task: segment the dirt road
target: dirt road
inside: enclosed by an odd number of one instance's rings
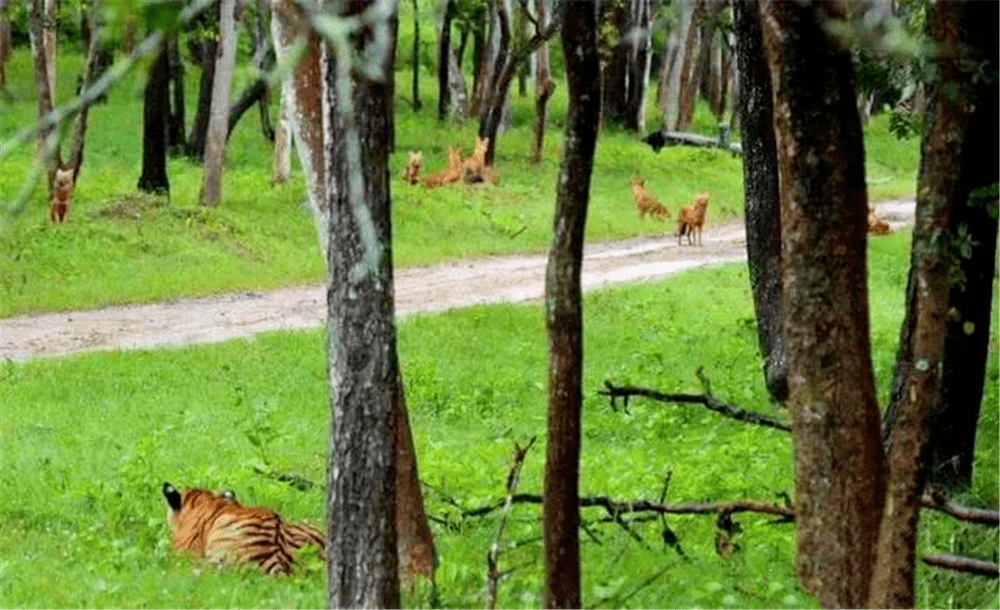
[[[0,358],[16,360],[94,350],[149,348],[219,341],[275,330],[321,327],[325,316],[325,290],[320,286],[283,289],[266,293],[242,293],[215,298],[187,299],[149,305],[108,307],[96,310],[0,319]],[[396,315],[443,310],[490,302],[516,302],[543,298],[546,255],[526,255],[449,262],[427,267],[396,270]],[[745,233],[742,224],[709,225],[704,234],[702,247],[679,246],[674,235],[586,246],[582,280],[584,290],[663,277],[686,269],[742,260],[746,258]],[[895,229],[912,222],[914,206],[912,199],[877,203],[876,209]]]

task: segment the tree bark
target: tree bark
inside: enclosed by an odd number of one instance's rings
[[[782,402],[788,398],[788,383],[787,356],[781,331],[781,292],[781,228],[777,157],[772,120],[773,108],[770,74],[764,54],[758,3],[746,1],[733,4],[734,29],[737,34],[737,51],[741,117],[745,204],[745,219],[749,273],[757,324],[758,342],[762,358],[765,383],[772,399]]]
[[[229,112],[230,91],[236,51],[236,7],[235,0],[222,0],[220,4],[220,38],[221,52],[217,58],[213,86],[211,109],[204,156],[204,173],[199,199],[203,206],[217,206],[221,196],[224,168],[225,147]]]
[[[6,99],[10,99],[11,95],[7,90],[6,69],[6,65],[12,53],[12,28],[11,24],[6,18],[6,2],[0,2],[0,34],[0,94]]]
[[[602,97],[601,116],[603,124],[624,126],[625,104],[627,95],[628,53],[627,35],[630,27],[629,2],[600,2],[599,9],[600,36],[599,40],[601,60],[601,68],[600,72]]]
[[[290,176],[291,166],[292,131],[290,119],[291,105],[290,96],[294,94],[291,89],[290,80],[287,76],[282,82],[280,107],[275,135],[275,141],[272,171],[272,179],[277,184],[286,182]]]
[[[600,115],[600,80],[593,77],[599,70],[596,35],[597,23],[594,5],[588,3],[570,2],[565,7],[562,43],[569,91],[569,105],[565,146],[558,185],[553,240],[546,274],[546,315],[549,340],[549,384],[548,437],[543,511],[546,579],[543,604],[547,608],[580,607],[579,516],[579,490],[580,417],[583,347],[580,275],[584,232],[590,183]]]
[[[45,51],[46,69],[51,105],[55,106],[56,102],[57,80],[57,19],[56,14],[57,0],[44,0],[43,46]]]
[[[451,60],[450,53],[451,23],[455,8],[455,0],[447,0],[445,5],[443,21],[439,40],[438,55],[438,81],[439,85],[438,96],[438,121],[444,121],[452,103],[449,84],[450,69],[449,65]]]
[[[536,52],[535,102],[536,110],[536,119],[533,130],[532,151],[530,159],[531,163],[537,163],[541,161],[547,113],[547,103],[556,85],[551,79],[548,42],[541,44]],[[547,25],[548,17],[548,0],[535,0],[536,12],[536,35]]]
[[[175,152],[184,148],[186,144],[185,132],[186,120],[186,111],[184,77],[184,66],[179,52],[178,43],[176,37],[171,37],[167,44],[170,78],[173,87],[172,104],[169,116],[169,133],[168,148]]]
[[[44,13],[43,0],[32,0],[28,6],[29,34],[31,41],[35,84],[36,88],[38,116],[40,120],[50,113],[53,107],[52,96],[48,74],[48,63],[46,57],[44,41]],[[50,125],[38,130],[35,142],[36,154],[40,159],[44,153],[45,144],[54,127]],[[50,185],[56,168],[59,164],[58,158],[54,158],[48,162],[48,173]]]
[[[703,13],[703,5],[707,0],[689,0],[693,5],[690,20],[687,24],[687,30],[682,33],[683,46],[680,50],[681,56],[677,91],[678,105],[673,127],[673,131],[684,131],[688,126],[692,119],[698,82],[695,76],[695,69],[694,54],[700,18]]]
[[[645,131],[645,99],[649,77],[651,30],[652,22],[650,0],[632,0],[631,7],[630,29],[627,33],[628,54],[626,92],[624,112],[624,123],[626,128],[639,134]]]
[[[802,586],[825,607],[861,607],[866,603],[875,557],[875,544],[885,496],[884,461],[879,432],[879,414],[870,359],[866,258],[867,204],[862,133],[855,103],[854,73],[850,53],[824,29],[841,5],[822,3],[767,2],[762,5],[763,39],[772,81],[775,129],[780,179],[784,334],[789,360],[789,398],[794,436],[796,494],[797,570]]]
[[[169,184],[166,167],[167,138],[169,103],[169,63],[165,47],[161,48],[150,70],[150,75],[146,85],[144,96],[143,161],[142,172],[136,188],[145,192],[158,193],[169,193]]]
[[[188,139],[187,150],[187,156],[192,159],[202,160],[205,150],[212,100],[218,46],[214,36],[208,36],[196,42],[201,69],[198,103]],[[199,15],[198,24],[206,28],[218,23],[218,4],[216,3],[213,10],[205,10]]]
[[[967,26],[977,27],[968,21],[965,2],[934,3],[928,15],[929,33],[940,49],[937,61],[940,76],[935,84],[928,113],[928,128],[923,137],[921,170],[918,185],[917,208],[912,244],[911,275],[907,314],[902,331],[910,344],[903,350],[909,353],[897,417],[888,440],[889,475],[886,506],[880,530],[877,562],[869,603],[878,607],[912,607],[914,602],[915,550],[918,518],[924,482],[922,458],[928,437],[929,425],[940,405],[952,271],[950,219],[951,209],[959,199],[963,145],[972,108],[973,63],[967,55]]]
[[[418,0],[412,0],[413,8],[413,15],[414,35],[412,53],[412,66],[413,70],[412,79],[413,105],[413,111],[419,111],[422,107],[419,90],[420,40],[419,33],[420,29]]]
[[[329,607],[399,607],[396,507],[396,402],[399,395],[392,271],[388,150],[393,102],[388,84],[351,68],[352,57],[336,55],[331,44],[323,44],[325,110],[329,111],[324,146],[327,163],[327,191],[330,213],[328,229],[329,256],[328,261],[328,369],[330,377],[332,428],[328,483],[327,579]],[[384,74],[393,75],[393,58],[384,48],[390,48],[391,24],[388,20],[365,24],[351,38],[351,55],[362,56],[382,46],[384,51],[370,59]],[[368,2],[344,6],[355,15],[368,6]]]

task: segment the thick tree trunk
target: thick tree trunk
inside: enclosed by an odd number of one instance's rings
[[[142,172],[137,185],[138,190],[154,193],[168,193],[169,187],[166,167],[169,103],[169,64],[166,49],[162,48],[151,67],[144,95],[143,161]]]
[[[530,159],[531,163],[537,163],[541,160],[547,112],[547,103],[556,85],[551,79],[548,42],[539,47],[536,54],[535,104],[536,108],[536,119],[533,129],[532,151]],[[535,0],[536,10],[536,35],[548,24],[548,0]]]
[[[875,544],[885,496],[884,458],[879,435],[879,416],[870,357],[866,260],[866,231],[867,205],[862,134],[855,104],[854,72],[850,54],[824,28],[840,5],[821,3],[766,2],[762,8],[763,39],[772,81],[781,199],[784,334],[789,360],[789,398],[794,436],[796,495],[797,571],[802,585],[825,607],[861,607],[866,603],[875,557]]]
[[[745,220],[750,284],[752,288],[765,383],[772,398],[778,401],[786,401],[788,394],[787,356],[781,331],[781,228],[777,157],[772,120],[773,108],[771,81],[764,53],[758,4],[750,1],[735,3],[733,7],[740,78],[742,138],[744,165]]]
[[[329,607],[399,608],[396,490],[396,420],[399,383],[394,320],[388,157],[393,99],[387,82],[377,82],[350,67],[351,57],[336,56],[331,45],[323,45],[325,109],[329,112],[326,123],[327,194],[330,208],[328,276],[328,356],[333,426],[328,481],[327,582]],[[365,25],[351,40],[356,58],[379,47],[391,49],[391,23],[386,21]],[[393,55],[385,52],[371,59],[384,74],[393,75]],[[347,8],[361,11],[365,6],[351,5]]]
[[[594,7],[591,3],[573,2],[566,4],[562,42],[569,92],[569,110],[565,144],[558,185],[553,239],[546,276],[546,310],[550,357],[549,378],[548,437],[543,511],[546,579],[543,604],[547,608],[581,607],[580,587],[578,481],[579,473],[581,388],[583,349],[580,275],[584,232],[590,183],[600,115],[600,80],[593,77],[599,70],[596,36],[597,22]]]
[[[909,297],[907,321],[912,327],[910,353],[912,358],[904,388],[899,417],[889,437],[888,459],[889,473],[886,504],[881,523],[876,567],[869,603],[879,607],[912,607],[914,602],[915,548],[918,516],[923,488],[921,457],[926,443],[929,418],[939,402],[947,317],[950,265],[949,214],[956,194],[960,172],[961,142],[968,120],[970,75],[960,69],[960,20],[964,7],[962,2],[935,3],[928,16],[931,37],[946,51],[938,58],[940,77],[929,114],[928,128],[923,140],[911,263],[912,283],[920,287]]]
[[[199,199],[202,205],[212,206],[217,205],[221,197],[224,168],[224,158],[229,112],[229,101],[232,76],[235,63],[236,41],[236,7],[235,0],[222,0],[220,6],[220,38],[221,52],[217,59],[213,87],[211,110],[204,156],[204,173]]]
[[[443,22],[439,39],[438,56],[438,121],[444,121],[452,104],[449,85],[451,55],[450,46],[452,17],[455,10],[455,0],[447,0],[444,11]]]

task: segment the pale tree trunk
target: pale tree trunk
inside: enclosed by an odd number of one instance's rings
[[[940,50],[937,61],[939,74],[928,115],[928,128],[923,137],[921,170],[918,182],[916,219],[913,232],[910,285],[917,287],[907,295],[908,309],[903,331],[910,343],[902,350],[909,353],[909,361],[896,421],[888,440],[888,481],[886,505],[880,529],[877,563],[869,603],[876,607],[912,607],[914,602],[915,551],[918,518],[923,487],[922,458],[928,434],[928,425],[940,405],[952,270],[951,253],[950,215],[959,195],[963,151],[962,146],[972,108],[972,88],[975,65],[968,56],[966,27],[977,25],[968,22],[966,2],[940,2],[933,5],[927,17],[930,34]]]
[[[537,163],[541,161],[547,112],[547,103],[555,88],[555,83],[551,80],[549,57],[549,46],[547,42],[541,45],[536,52],[535,96],[536,118],[533,130],[532,152],[530,159],[531,163]],[[536,12],[536,35],[548,24],[548,0],[535,0]]]
[[[290,79],[287,77],[282,80],[280,108],[275,135],[274,152],[272,170],[272,179],[277,184],[286,182],[290,176],[291,166],[292,131],[289,114],[291,110],[289,96],[293,94],[290,83]]]
[[[45,52],[46,66],[46,70],[50,95],[50,102],[54,107],[56,103],[57,79],[57,55],[58,51],[57,42],[57,26],[56,18],[57,0],[44,0],[44,25],[43,44]]]
[[[679,4],[680,18],[678,23],[667,39],[663,52],[663,57],[658,78],[657,91],[657,106],[663,114],[664,125],[671,126],[676,119],[679,101],[677,90],[679,86],[680,69],[683,59],[683,44],[693,16],[694,0],[682,0]]]
[[[351,67],[352,58],[373,54],[382,44],[383,52],[366,59],[385,74],[393,75],[393,64],[390,20],[363,25],[347,45],[352,55],[338,56],[330,43],[323,44],[325,133],[324,144],[330,217],[327,293],[328,362],[332,425],[327,493],[327,571],[328,605],[333,608],[396,608],[400,606],[396,514],[396,400],[400,391],[394,319],[388,157],[393,102],[389,85]],[[359,13],[369,2],[344,7]]]
[[[737,53],[739,65],[741,108],[744,184],[748,263],[765,384],[772,398],[781,402],[788,398],[787,357],[781,332],[782,308],[780,205],[776,148],[772,121],[773,106],[770,76],[764,54],[759,10],[757,1],[734,3],[734,29],[737,34]]]
[[[545,550],[545,586],[543,604],[546,608],[581,608],[579,545],[579,492],[580,412],[582,396],[583,335],[580,277],[584,232],[590,184],[600,116],[600,87],[597,45],[597,22],[594,6],[587,2],[569,2],[565,7],[562,41],[569,94],[569,101],[565,145],[558,184],[553,238],[546,275],[546,316],[549,341],[549,387],[548,432],[543,513],[543,535]]]
[[[324,64],[321,60],[321,44],[314,32],[298,30],[302,17],[297,4],[288,0],[279,0],[273,3],[272,34],[279,65],[301,35],[306,37],[305,51],[289,76],[287,100],[289,122],[306,180],[310,203],[319,232],[319,240],[325,261],[330,261],[330,232],[330,203],[327,197],[329,187],[344,183],[326,182],[327,170],[325,166],[323,102]],[[397,392],[394,397],[396,436],[395,456],[398,547],[399,580],[407,585],[420,575],[431,578],[436,564],[433,535],[428,527],[418,475],[416,458],[401,381],[396,381]],[[398,371],[398,363],[393,365]]]
[[[651,11],[650,0],[632,0],[631,6],[630,27],[627,33],[628,55],[625,112],[624,119],[625,127],[639,134],[645,129],[645,100],[650,69]]]
[[[678,82],[676,91],[678,102],[676,114],[670,116],[673,130],[680,131],[686,129],[690,122],[693,115],[694,103],[698,86],[696,76],[695,47],[698,36],[699,21],[703,11],[703,4],[709,0],[688,0],[692,4],[690,19],[685,30],[681,32],[683,44],[679,51],[681,56],[677,78]]]
[[[44,11],[43,0],[32,0],[28,6],[29,28],[29,35],[31,40],[38,113],[39,121],[50,113],[53,107],[44,41]],[[54,127],[50,125],[39,129],[36,138],[36,154],[40,159],[44,153],[45,144]],[[52,159],[48,165],[48,173],[50,182],[59,163],[59,159]]]
[[[236,42],[236,29],[235,0],[222,0],[220,6],[220,40],[221,52],[217,58],[214,78],[211,108],[203,162],[204,166],[203,179],[199,199],[202,205],[211,206],[217,205],[221,197],[224,167],[225,146],[228,129],[230,89],[235,62]]]
[[[867,204],[862,133],[855,103],[854,72],[850,53],[823,28],[840,5],[822,3],[766,2],[762,7],[763,39],[772,81],[775,129],[780,179],[784,333],[789,360],[789,399],[794,437],[796,496],[797,571],[802,586],[825,607],[862,607],[867,601],[885,492],[884,460],[870,354],[866,259]]]

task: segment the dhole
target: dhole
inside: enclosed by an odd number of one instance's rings
[[[881,217],[875,214],[874,210],[869,209],[867,221],[868,225],[868,233],[875,235],[886,235],[891,233],[891,229],[887,222]]]
[[[53,190],[50,200],[49,217],[51,222],[65,222],[68,215],[69,203],[74,193],[74,170],[71,168],[64,169],[59,167],[55,173],[53,184]]]
[[[409,162],[404,171],[404,180],[409,184],[417,184],[419,180],[419,176],[422,160],[422,155],[420,151],[411,150],[409,153]]]
[[[492,166],[487,166],[485,162],[485,156],[489,142],[489,138],[482,139],[477,136],[472,156],[466,163],[464,167],[464,181],[470,184],[474,183],[487,182],[495,184],[498,180],[498,175]]]
[[[425,188],[432,188],[454,183],[460,180],[462,176],[462,163],[461,154],[458,149],[453,147],[449,149],[449,162],[447,167],[438,173],[429,175],[425,178],[424,182]]]
[[[702,231],[705,221],[705,215],[707,207],[709,203],[709,195],[706,193],[701,193],[695,197],[695,203],[684,207],[680,211],[677,222],[678,232],[678,244],[681,245],[681,237],[686,234],[688,238],[688,244],[693,245],[692,239],[693,234],[697,229],[697,240],[699,247],[702,243],[701,236]]]
[[[631,184],[631,188],[635,201],[637,210],[640,218],[644,218],[647,213],[662,220],[669,218],[670,214],[666,208],[652,197],[644,187],[644,181],[638,176],[632,178]]]

